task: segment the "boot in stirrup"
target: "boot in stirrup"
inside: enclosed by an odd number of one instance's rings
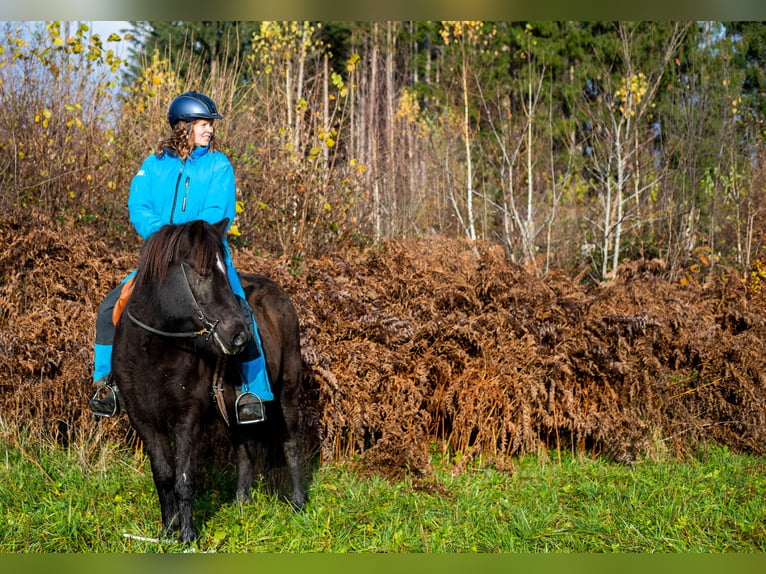
[[[121,413],[121,402],[119,399],[119,395],[117,386],[111,383],[111,374],[96,381],[98,389],[88,405],[91,413],[96,416],[110,418],[115,416]],[[106,389],[106,394],[101,398],[97,398],[103,389]]]
[[[265,413],[262,400],[255,394],[248,391],[243,392],[241,387],[236,387],[237,397],[235,403],[235,410],[237,419],[237,423],[241,425],[261,422],[265,420]]]

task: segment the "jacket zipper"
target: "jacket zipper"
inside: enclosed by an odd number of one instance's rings
[[[180,169],[175,187],[174,199],[171,211],[170,219],[170,223],[173,224],[174,214],[178,192],[178,188],[183,172],[183,164]],[[188,177],[187,180],[188,182]]]

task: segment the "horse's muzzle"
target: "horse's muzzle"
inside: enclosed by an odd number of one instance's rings
[[[236,355],[242,351],[249,340],[249,335],[244,331],[238,332],[228,343],[222,335],[217,331],[213,332],[213,337],[216,343],[223,353],[227,355]]]
[[[249,339],[250,338],[244,330],[238,334],[233,340],[233,344],[238,350],[237,352],[241,351],[245,346]]]

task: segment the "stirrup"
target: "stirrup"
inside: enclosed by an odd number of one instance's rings
[[[106,383],[103,387],[99,387],[89,402],[89,409],[92,415],[99,417],[111,418],[120,413],[120,406],[117,393],[116,388]],[[106,388],[111,395],[113,406],[112,413],[96,412],[90,409],[90,405],[95,402],[103,403],[105,398],[109,397],[108,393],[102,400],[97,398],[103,388]]]
[[[258,423],[266,420],[263,402],[258,395],[249,391],[242,391],[236,399],[234,407],[237,425],[244,425]],[[251,420],[241,421],[239,414],[239,407],[240,401],[244,396],[249,396],[255,398],[260,407],[260,411],[261,415],[260,418],[255,418]]]

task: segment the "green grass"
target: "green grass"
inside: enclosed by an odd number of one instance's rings
[[[361,477],[345,465],[325,465],[314,472],[306,511],[295,514],[278,494],[261,484],[249,505],[241,507],[233,503],[233,478],[228,468],[210,473],[206,490],[198,500],[195,515],[200,538],[197,549],[222,552],[639,552],[763,552],[766,548],[766,457],[746,456],[711,447],[690,461],[640,462],[632,468],[587,457],[553,456],[547,460],[530,456],[515,460],[512,475],[478,465],[456,476],[435,461],[433,478],[392,483],[381,477]],[[123,533],[157,539],[160,526],[159,508],[147,459],[130,451],[92,441],[65,449],[28,440],[1,445],[0,454],[0,552],[176,552],[183,549],[173,542],[142,541],[123,537]]]

